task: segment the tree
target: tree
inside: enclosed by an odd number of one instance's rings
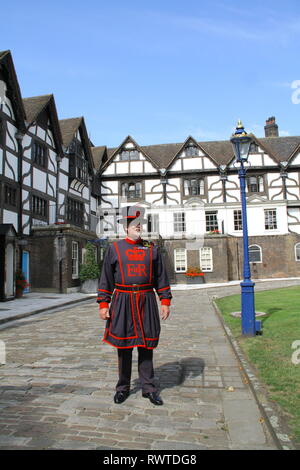
[[[81,265],[80,270],[79,277],[82,282],[91,279],[95,279],[99,278],[100,272],[100,267],[97,262],[95,258],[95,250],[94,245],[88,242],[85,247],[86,250],[84,263]]]

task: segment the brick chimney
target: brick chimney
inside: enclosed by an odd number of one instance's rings
[[[278,137],[279,135],[278,130],[278,126],[275,121],[275,117],[273,116],[266,120],[266,125],[264,126],[265,132],[265,137]]]

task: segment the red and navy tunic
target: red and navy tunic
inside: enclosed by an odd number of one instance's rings
[[[155,348],[158,344],[160,332],[160,321],[155,290],[162,304],[169,305],[172,297],[168,277],[159,247],[140,238],[135,241],[127,238],[113,243],[107,248],[99,281],[97,302],[100,304],[100,308],[109,306],[110,317],[107,321],[103,341],[119,348],[143,347],[149,349]]]

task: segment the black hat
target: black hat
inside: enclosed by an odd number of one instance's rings
[[[139,206],[126,206],[122,208],[122,218],[118,220],[118,223],[124,223],[128,222],[128,223],[136,219],[139,223],[144,224],[142,223],[147,223],[147,219],[143,218],[145,210],[143,207]]]

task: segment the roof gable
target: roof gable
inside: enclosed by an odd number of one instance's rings
[[[11,100],[14,111],[18,125],[20,131],[25,131],[25,111],[23,103],[20,89],[14,65],[11,53],[9,50],[0,52],[0,69],[4,79],[7,87],[7,91],[8,95]]]
[[[101,169],[101,172],[104,172],[107,168],[114,160],[115,156],[120,153],[121,150],[126,149],[126,145],[129,144],[133,144],[135,148],[143,154],[143,155],[156,170],[159,170],[159,167],[156,161],[153,160],[146,152],[144,147],[140,147],[131,136],[127,136],[121,144],[120,146],[115,149],[107,149],[108,157],[107,161],[104,163]],[[127,150],[129,150],[128,147]]]
[[[45,95],[34,97],[27,98],[23,99],[27,120],[27,130],[34,123],[38,121],[39,116],[46,110],[48,110],[49,114],[50,121],[52,126],[53,134],[58,154],[62,155],[62,137],[59,123],[57,113],[55,102],[53,94]]]

